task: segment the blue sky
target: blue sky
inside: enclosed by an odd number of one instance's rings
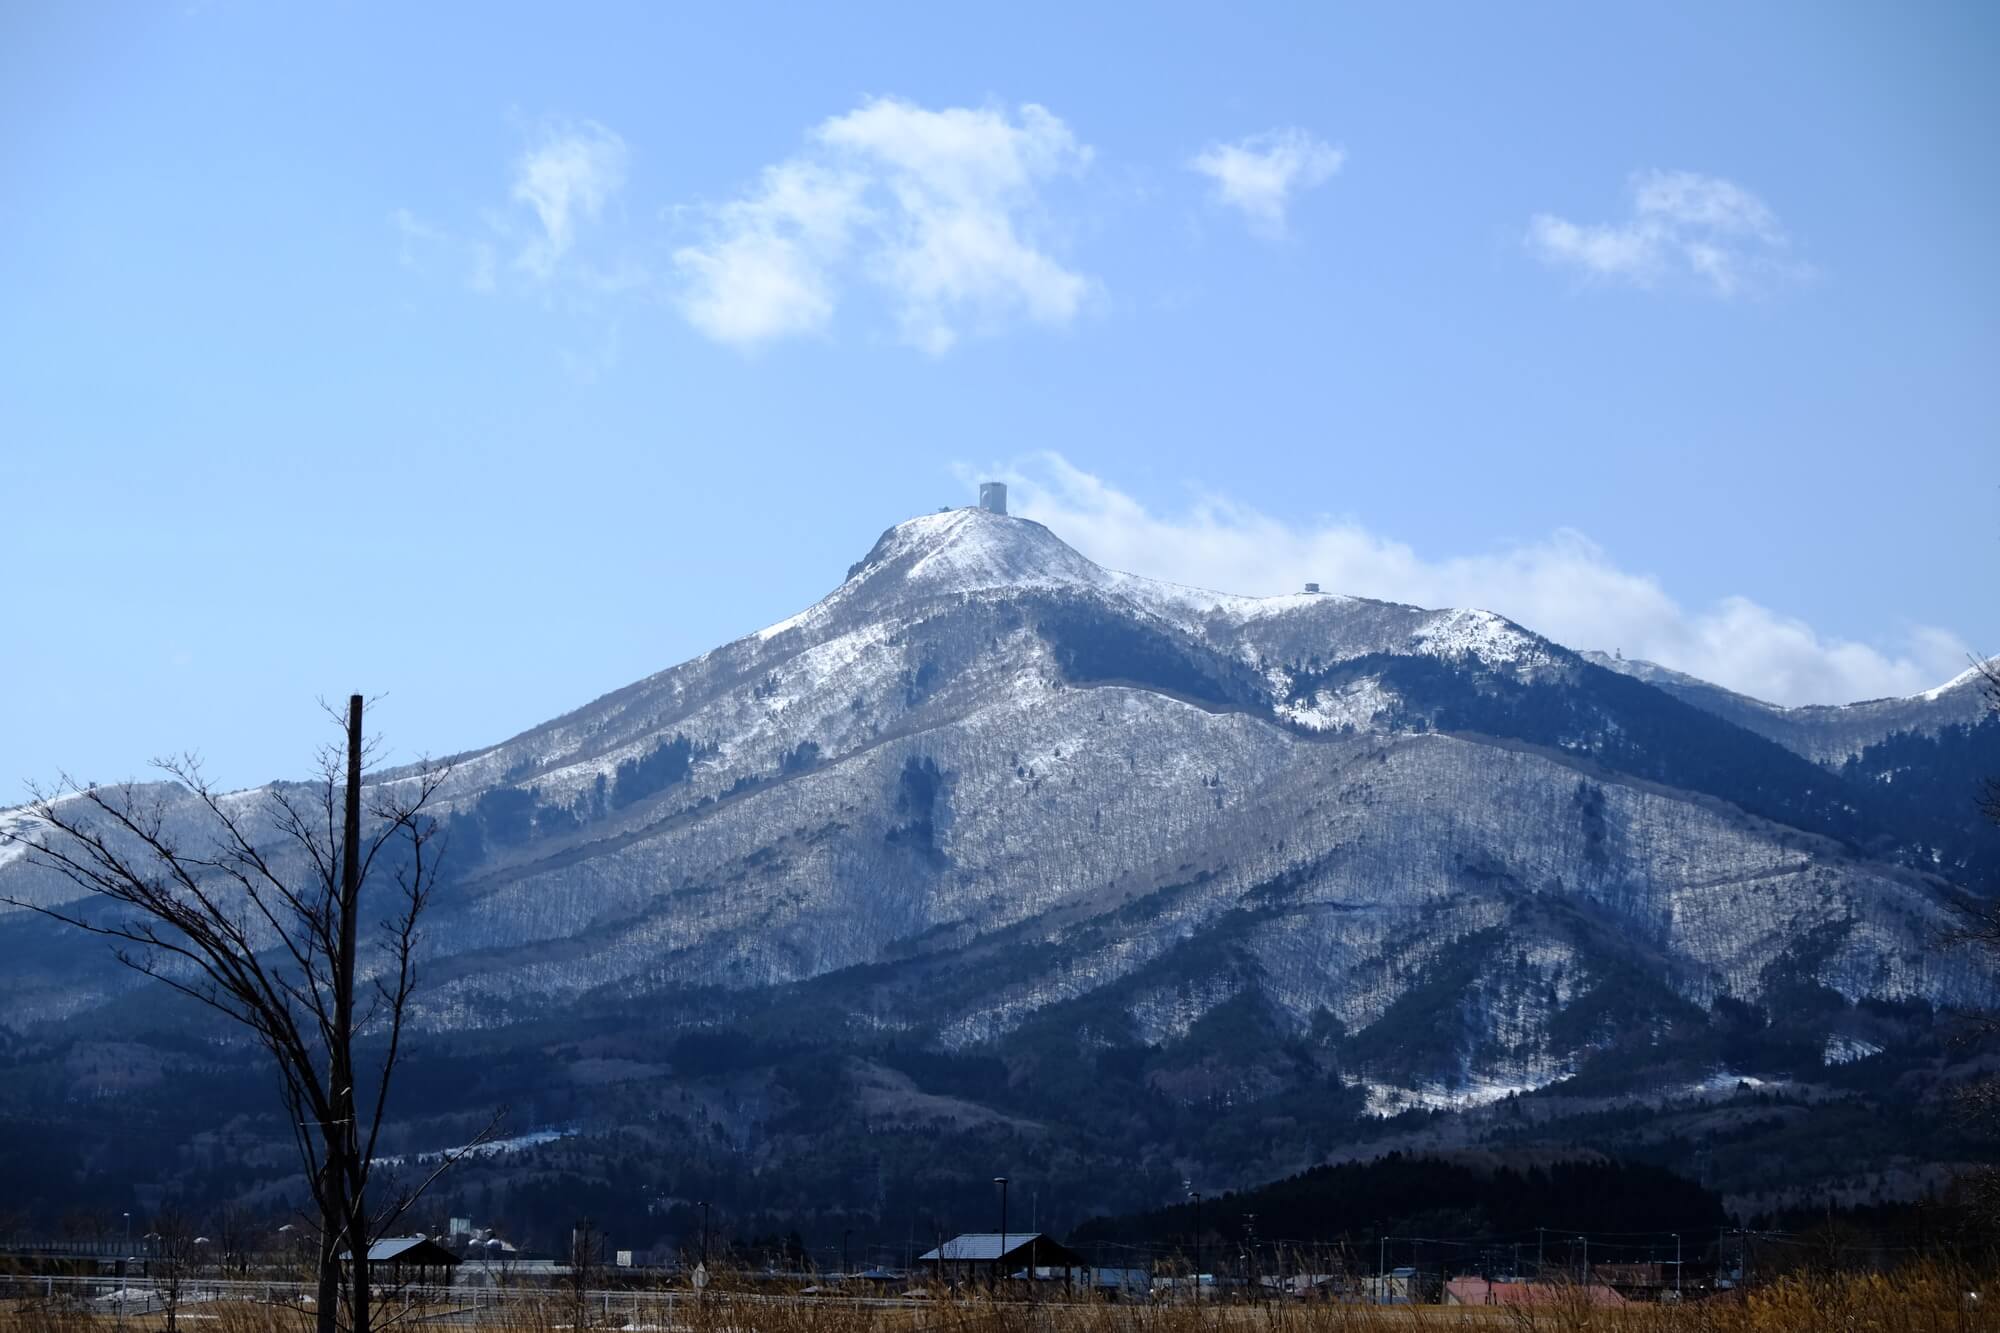
[[[1577,647],[1623,648],[1789,703],[1920,689],[2000,646],[1990,578],[2000,525],[2000,285],[1995,256],[1998,19],[1987,5],[1077,7],[274,6],[10,6],[0,35],[0,545],[12,593],[0,654],[0,779],[124,776],[154,754],[194,746],[229,783],[298,772],[321,730],[313,699],[366,689],[398,755],[487,743],[798,609],[827,591],[884,526],[1007,475],[1023,508],[1110,564],[1243,592],[1280,592],[1311,576],[1342,592],[1495,608]]]

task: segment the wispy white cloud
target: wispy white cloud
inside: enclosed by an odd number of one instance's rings
[[[1836,702],[1917,692],[1957,674],[1967,662],[1967,644],[1946,630],[1916,626],[1888,649],[1823,634],[1807,623],[1736,595],[1696,609],[1678,603],[1654,576],[1621,569],[1607,551],[1578,531],[1558,531],[1541,540],[1477,554],[1428,556],[1348,520],[1295,525],[1218,494],[1198,496],[1182,513],[1162,514],[1055,454],[1042,454],[978,475],[1009,480],[1012,510],[1044,523],[1088,556],[1108,566],[1178,582],[1250,594],[1288,593],[1313,580],[1334,591],[1432,607],[1474,607],[1496,611],[1557,641],[1581,649],[1619,650],[1778,703]]]
[[[856,173],[805,161],[790,161],[766,168],[752,191],[711,211],[709,232],[702,243],[681,247],[674,258],[682,277],[681,310],[694,327],[713,340],[747,346],[782,337],[821,332],[831,320],[837,303],[834,270],[850,249],[853,230],[866,212],[861,201],[869,183]]]
[[[401,266],[415,273],[432,276],[442,273],[459,272],[466,287],[474,292],[489,293],[495,289],[495,251],[491,242],[466,239],[443,227],[421,218],[408,209],[400,207],[391,211],[389,221],[397,236],[397,260]]]
[[[1212,144],[1189,161],[1189,168],[1211,179],[1218,201],[1242,212],[1256,231],[1274,237],[1284,234],[1289,203],[1295,193],[1321,185],[1339,170],[1345,159],[1344,149],[1328,144],[1300,128],[1279,128],[1232,142]]]
[[[407,268],[419,269],[423,267],[422,253],[427,250],[449,244],[451,239],[444,231],[423,221],[406,208],[399,207],[393,210],[390,216],[391,225],[396,229],[399,239],[398,262]]]
[[[935,355],[947,351],[966,330],[994,329],[1017,318],[1058,326],[1074,318],[1092,287],[1091,279],[1067,268],[1042,247],[1046,183],[1087,169],[1092,154],[1058,117],[1041,107],[932,110],[884,97],[814,127],[805,152],[765,169],[744,196],[703,211],[704,234],[675,253],[684,316],[708,337],[742,346],[824,330],[855,283],[872,284],[888,297],[905,340]]]
[[[532,209],[540,230],[516,255],[516,266],[546,279],[574,245],[578,223],[597,219],[605,204],[624,184],[628,153],[623,138],[596,122],[587,121],[550,128],[516,160],[510,194],[513,200]]]
[[[1709,284],[1719,296],[1734,296],[1759,276],[1808,277],[1809,267],[1788,257],[1790,239],[1770,208],[1756,195],[1731,181],[1692,172],[1655,170],[1637,172],[1628,180],[1629,217],[1614,223],[1581,224],[1550,214],[1535,214],[1524,239],[1531,252],[1550,265],[1578,270],[1593,278],[1649,287],[1669,274],[1683,271]]]

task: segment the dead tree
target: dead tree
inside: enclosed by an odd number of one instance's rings
[[[155,1289],[161,1300],[167,1333],[177,1333],[179,1311],[187,1294],[187,1286],[206,1238],[197,1237],[189,1219],[176,1209],[165,1209],[153,1216],[146,1236],[148,1265]]]
[[[588,1328],[590,1321],[590,1297],[592,1289],[602,1281],[604,1237],[589,1217],[580,1220],[572,1230],[568,1255],[570,1271],[568,1277],[572,1307],[572,1328],[580,1331]]]
[[[0,898],[109,940],[118,961],[249,1029],[277,1067],[284,1106],[317,1215],[317,1333],[370,1333],[369,1248],[465,1150],[446,1154],[428,1175],[386,1201],[369,1199],[370,1177],[417,978],[418,929],[439,870],[440,828],[427,812],[447,772],[426,762],[411,775],[364,790],[363,698],[355,695],[345,714],[343,743],[323,747],[312,783],[269,788],[261,811],[212,789],[191,757],[155,764],[194,797],[210,837],[188,846],[161,794],[130,785],[105,788],[71,782],[34,794],[25,823],[0,834],[0,846],[19,842],[32,863],[66,876],[85,894],[67,906]],[[357,1044],[366,1041],[380,1051],[364,1070],[357,1065]]]

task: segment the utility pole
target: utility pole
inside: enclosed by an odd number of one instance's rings
[[[1578,1237],[1582,1244],[1583,1285],[1587,1292],[1591,1282],[1591,1273],[1588,1254],[1588,1235]]]
[[[702,1221],[700,1260],[702,1267],[706,1269],[709,1253],[710,1211],[710,1204],[706,1201],[700,1201],[699,1205],[702,1210]]]
[[[1194,1229],[1193,1236],[1193,1250],[1194,1272],[1193,1277],[1194,1299],[1197,1304],[1201,1298],[1201,1235],[1200,1208],[1202,1196],[1199,1191],[1192,1192]]]
[[[1682,1239],[1679,1233],[1674,1233],[1674,1238],[1676,1242],[1676,1280],[1675,1289],[1677,1303],[1682,1297]]]
[[[1546,1227],[1537,1226],[1537,1263],[1536,1280],[1541,1282],[1544,1272],[1544,1235]]]
[[[1256,1213],[1246,1214],[1246,1270],[1244,1275],[1245,1281],[1251,1285],[1253,1297],[1261,1297],[1261,1275],[1258,1270],[1256,1247]]]
[[[1004,1176],[996,1176],[993,1181],[1000,1186],[1000,1225],[999,1248],[994,1261],[994,1281],[997,1288],[1003,1258],[1007,1252],[1008,1218],[1007,1214],[1008,1178]]]
[[[329,1153],[329,1173],[349,1173],[336,1189],[349,1214],[340,1220],[351,1259],[350,1325],[357,1330],[370,1328],[367,1254],[372,1238],[366,1235],[366,1204],[360,1193],[360,1178],[348,1168],[363,1167],[355,1118],[355,1074],[351,1063],[357,935],[361,873],[360,829],[364,698],[356,693],[349,700],[339,922],[339,957],[334,962],[332,981],[333,1030],[336,1034],[329,1071],[332,1122],[322,1133],[339,1135],[342,1150]]]
[[[1386,1291],[1386,1235],[1378,1234],[1378,1285],[1376,1291],[1376,1304],[1385,1303]]]

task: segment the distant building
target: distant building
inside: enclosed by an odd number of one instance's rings
[[[1002,515],[1007,514],[1007,487],[1005,483],[995,482],[985,482],[980,485],[979,498],[979,506],[987,511]]]
[[[1416,1304],[1419,1298],[1419,1275],[1414,1267],[1398,1267],[1384,1274],[1366,1276],[1363,1280],[1365,1299],[1372,1304]]]
[[[918,1263],[943,1279],[988,1282],[1029,1276],[1036,1269],[1052,1269],[1071,1280],[1085,1280],[1088,1265],[1082,1256],[1041,1233],[1011,1232],[1004,1234],[967,1232],[920,1256]]]
[[[372,1271],[387,1270],[393,1282],[450,1283],[453,1269],[462,1261],[458,1255],[426,1236],[420,1235],[378,1238],[368,1248],[367,1259]],[[343,1253],[339,1256],[343,1263],[352,1263],[351,1253]]]
[[[1316,582],[1307,582],[1304,586],[1304,592],[1308,594],[1319,594],[1321,591],[1321,585]]]

